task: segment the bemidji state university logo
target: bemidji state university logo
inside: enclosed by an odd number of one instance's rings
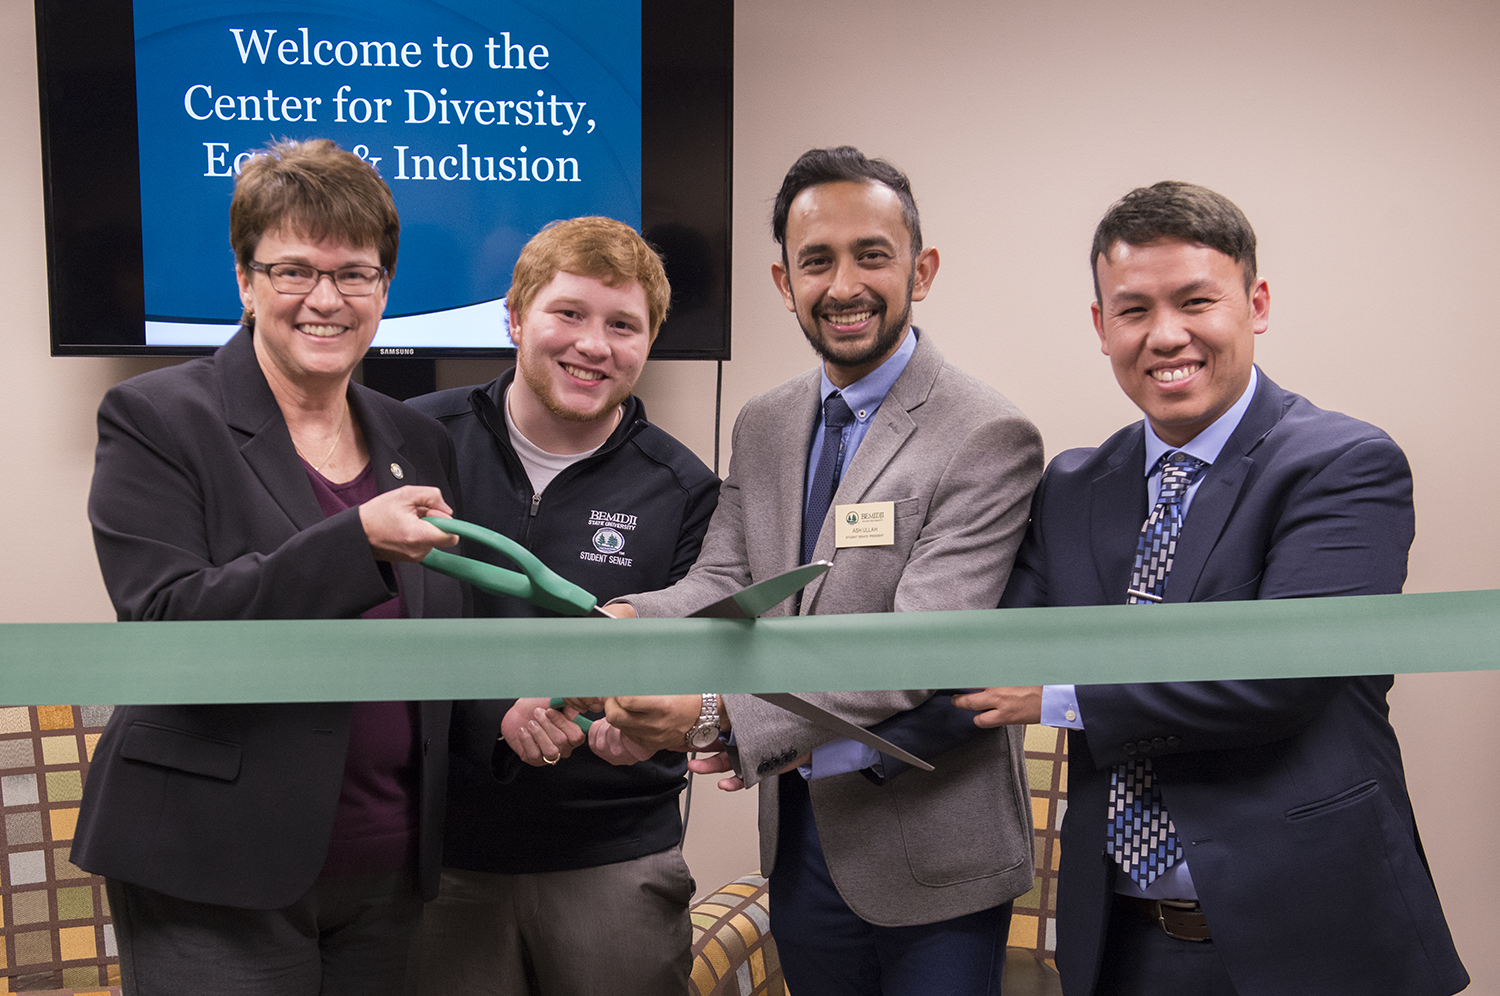
[[[623,548],[625,542],[622,533],[611,527],[604,527],[599,529],[593,534],[592,543],[597,551],[604,554],[612,554],[619,553]]]

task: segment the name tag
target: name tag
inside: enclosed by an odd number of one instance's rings
[[[894,522],[894,501],[884,501],[858,504],[841,505],[835,506],[835,548],[893,545],[895,539]]]

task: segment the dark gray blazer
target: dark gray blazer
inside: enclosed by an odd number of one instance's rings
[[[1110,770],[1128,758],[1146,754],[1179,835],[1220,956],[1241,996],[1287,994],[1446,996],[1467,984],[1421,851],[1385,697],[1393,679],[1388,676],[1077,686],[1084,731],[1070,734],[1069,805],[1063,825],[1057,952],[1064,990],[1071,996],[1094,992],[1111,905],[1115,863],[1104,853]],[[1399,447],[1383,431],[1284,391],[1263,374],[1246,414],[1198,488],[1177,546],[1165,601],[1180,602],[1392,593],[1401,591],[1414,529],[1411,471]],[[1030,528],[1004,596],[1002,606],[1123,604],[1140,528],[1148,513],[1143,426],[1136,422],[1094,449],[1067,451],[1052,461],[1035,497]],[[1211,656],[1211,645],[1182,651]]]
[[[414,565],[375,562],[354,508],[325,520],[254,353],[251,335],[243,330],[213,356],[135,377],[109,390],[99,408],[99,447],[88,509],[103,577],[120,620],[350,618],[394,596],[397,575],[410,616],[459,616],[465,607],[459,583]],[[344,770],[350,715],[348,703],[131,707],[117,709],[99,743],[89,772],[72,857],[81,868],[185,899],[260,910],[285,907],[306,892],[324,864]],[[451,444],[439,424],[375,392],[351,384],[350,403],[364,433],[381,492],[408,484],[436,485],[456,509],[458,496]],[[419,878],[426,894],[435,896],[440,859],[449,703],[423,702],[418,727],[422,750]]]
[[[891,500],[895,502],[896,539],[892,546],[835,549],[832,507],[819,535],[813,558],[832,560],[833,569],[805,589],[799,613],[816,614],[992,608],[998,599],[1025,526],[1027,506],[1041,469],[1041,441],[1033,424],[993,389],[947,364],[924,332],[907,367],[896,381],[841,479],[833,505]],[[856,772],[811,782],[812,805],[827,864],[844,899],[858,915],[877,925],[911,925],[949,919],[1004,903],[1032,888],[1032,832],[1020,727],[991,731],[946,755],[934,773],[914,771],[879,787]],[[730,467],[698,561],[683,581],[665,591],[628,597],[642,616],[679,616],[798,564],[809,443],[819,406],[819,373],[816,368],[750,401],[737,417]],[[750,696],[729,695],[741,774],[750,783],[832,737],[830,732]],[[818,694],[812,700],[866,727],[925,702],[932,689]],[[763,874],[769,874],[777,857],[777,780],[761,780],[760,833]],[[921,662],[913,661],[912,684],[922,682]],[[785,616],[793,610],[790,600],[768,614]]]

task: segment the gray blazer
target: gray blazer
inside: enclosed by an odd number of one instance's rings
[[[907,367],[895,382],[843,476],[832,504],[894,500],[897,532],[892,546],[835,549],[832,508],[822,527],[813,557],[833,561],[833,569],[804,589],[800,614],[817,614],[993,608],[998,602],[1027,523],[1030,496],[1041,475],[1043,449],[1036,429],[1014,406],[990,387],[948,365],[924,332]],[[1033,884],[1031,815],[1024,770],[1022,730],[1016,726],[987,733],[944,755],[936,772],[909,771],[879,786],[855,772],[810,783],[813,810],[828,866],[844,900],[856,914],[877,925],[896,926],[934,922],[989,908],[1027,892]],[[730,467],[699,558],[690,573],[673,588],[628,598],[642,616],[681,617],[744,586],[797,566],[809,444],[819,406],[819,371],[814,369],[748,402],[736,420]],[[738,752],[737,766],[748,785],[833,737],[830,732],[749,695],[727,696]],[[811,700],[866,727],[927,701],[933,689],[815,694]],[[777,780],[759,780],[762,874],[774,867],[777,836]],[[794,610],[790,600],[767,614],[788,615]]]

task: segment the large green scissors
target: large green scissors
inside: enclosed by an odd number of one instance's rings
[[[501,553],[521,568],[520,572],[507,570],[492,564],[474,560],[434,548],[422,561],[424,566],[492,593],[514,596],[563,615],[576,616],[588,615],[609,616],[598,608],[595,596],[556,574],[521,544],[498,532],[459,519],[426,517],[425,521],[446,532],[471,540]],[[593,722],[587,716],[579,715],[573,721],[587,733]],[[563,709],[563,698],[553,698],[549,704],[555,709]]]
[[[506,556],[522,570],[515,572],[433,548],[421,562],[427,567],[490,592],[514,596],[563,615],[611,617],[600,609],[594,595],[556,574],[519,543],[495,531],[458,519],[427,517],[423,520],[446,532],[480,543]],[[751,620],[788,598],[831,567],[828,561],[817,561],[752,585],[692,614],[697,617]],[[932,770],[932,765],[866,730],[798,696],[787,693],[759,693],[757,697],[923,769]],[[593,721],[580,714],[573,721],[586,733]],[[550,700],[551,708],[561,709],[565,702],[559,697]]]
[[[514,596],[566,616],[611,616],[599,608],[595,596],[555,573],[518,542],[493,530],[459,519],[427,517],[423,520],[446,532],[457,535],[495,550],[515,563],[521,571],[514,571],[433,548],[422,562],[424,566],[492,593]],[[794,593],[830,566],[825,562],[819,562],[752,586],[693,614],[697,616],[752,619]],[[593,721],[580,714],[573,721],[587,733]],[[550,700],[551,708],[562,710],[565,700],[557,696]]]
[[[595,596],[552,571],[521,544],[498,532],[459,519],[426,517],[424,521],[443,531],[468,539],[497,551],[515,563],[521,571],[512,571],[437,549],[432,549],[422,562],[424,566],[492,593],[510,595],[563,615],[574,616],[594,615],[608,617],[598,606]]]
[[[515,563],[521,571],[512,571],[437,549],[431,550],[421,563],[427,567],[490,592],[514,596],[563,615],[576,616],[591,615],[608,617],[592,594],[555,573],[519,543],[503,534],[459,519],[427,517],[423,520],[444,531],[490,547]],[[817,561],[756,583],[693,613],[692,617],[754,619],[802,589],[832,565],[826,561]]]

